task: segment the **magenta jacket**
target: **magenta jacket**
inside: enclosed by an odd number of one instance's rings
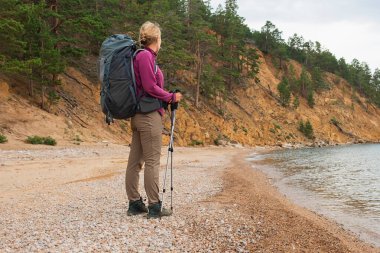
[[[164,80],[163,73],[157,65],[157,74],[154,73],[155,63],[156,58],[157,54],[149,48],[145,48],[145,50],[138,53],[134,60],[134,73],[135,73],[137,96],[140,97],[143,91],[154,97],[166,102],[170,102],[175,101],[175,93],[170,93],[164,90]],[[161,108],[157,110],[162,116],[164,113],[164,109]]]

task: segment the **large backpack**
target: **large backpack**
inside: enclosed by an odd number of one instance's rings
[[[115,119],[126,119],[134,116],[138,108],[139,99],[136,96],[136,88],[133,64],[133,58],[141,49],[137,49],[135,42],[127,35],[121,34],[116,34],[107,38],[102,44],[99,55],[99,78],[101,82],[100,104],[103,112],[106,116],[106,123],[110,124]]]

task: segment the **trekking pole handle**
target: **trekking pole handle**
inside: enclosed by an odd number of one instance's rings
[[[176,103],[171,103],[170,105],[171,111],[173,111],[177,109],[178,109],[179,102],[174,102]],[[181,91],[179,89],[175,89],[175,90],[170,91],[170,93],[176,93]]]

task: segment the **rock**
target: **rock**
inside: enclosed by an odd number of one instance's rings
[[[227,146],[228,141],[227,143],[227,141],[222,139],[218,139],[216,143],[218,146]]]

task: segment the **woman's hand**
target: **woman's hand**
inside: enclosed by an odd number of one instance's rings
[[[175,102],[180,102],[183,96],[180,92],[176,92],[178,93],[175,93]]]

